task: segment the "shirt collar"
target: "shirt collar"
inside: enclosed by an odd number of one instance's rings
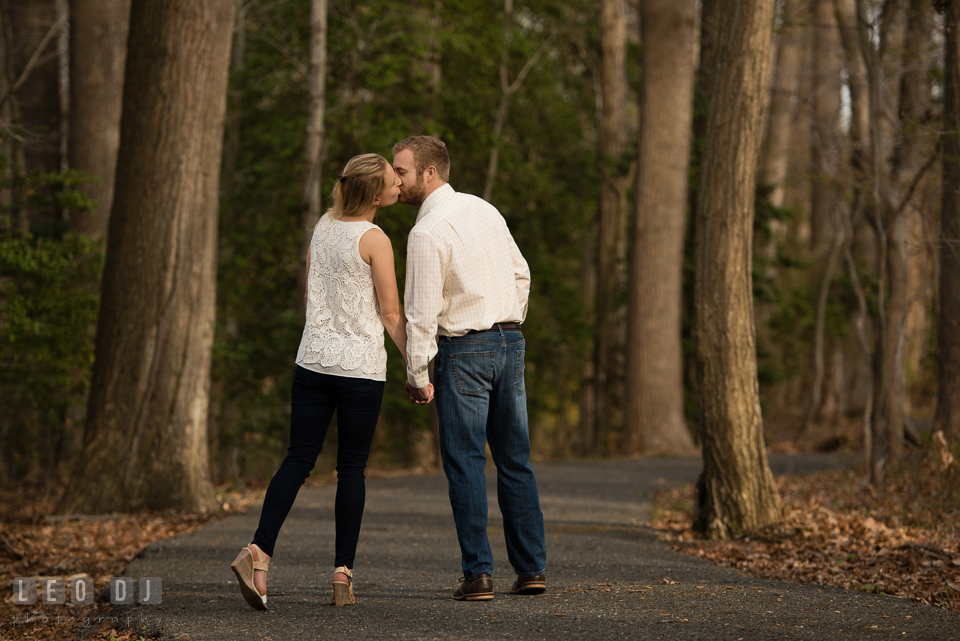
[[[420,222],[431,210],[443,200],[449,196],[456,193],[449,183],[445,183],[430,194],[421,205],[415,222]]]

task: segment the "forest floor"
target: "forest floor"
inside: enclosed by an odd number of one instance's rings
[[[894,595],[960,612],[960,485],[956,462],[950,462],[947,451],[933,447],[917,453],[896,473],[889,473],[882,488],[868,488],[858,470],[832,471],[803,476],[783,475],[776,478],[783,502],[784,517],[779,523],[728,541],[707,541],[693,533],[693,485],[665,490],[656,495],[649,525],[673,548],[763,578],[827,585]],[[98,590],[107,585],[110,577],[119,576],[140,550],[154,541],[192,531],[210,522],[258,505],[266,487],[232,488],[218,491],[219,508],[203,513],[137,513],[65,520],[52,516],[56,498],[26,489],[0,491],[0,584],[9,586],[14,576],[54,577],[92,576]],[[0,639],[76,638],[86,620],[107,612],[109,604],[86,606],[36,604],[28,609],[13,603],[11,593],[0,598]],[[823,448],[815,433],[803,443],[777,442],[770,449],[786,453]],[[83,638],[126,641],[140,637],[99,626],[98,632]],[[332,484],[333,474],[310,478],[308,484]],[[30,626],[9,625],[17,618]],[[395,475],[373,472],[368,477]]]
[[[803,476],[781,475],[776,478],[784,513],[779,523],[724,541],[705,540],[693,531],[695,496],[694,484],[664,490],[655,495],[650,524],[671,548],[762,578],[832,586],[898,596],[960,612],[960,463],[936,438],[923,449],[913,449],[897,470],[890,470],[878,486],[867,485],[864,464],[855,464],[852,469],[827,471]],[[844,430],[813,428],[801,439],[775,441],[768,449],[772,452],[844,451],[862,459],[857,426],[848,424]]]
[[[14,577],[92,577],[97,592],[109,585],[109,578],[119,576],[141,550],[155,541],[191,532],[215,520],[245,511],[261,503],[266,490],[266,483],[247,487],[234,484],[219,488],[216,494],[218,507],[204,512],[143,512],[63,519],[53,515],[58,495],[35,488],[0,489],[0,586],[9,586]],[[74,606],[68,602],[63,605],[44,605],[39,602],[29,608],[14,604],[8,587],[4,587],[0,601],[0,639],[47,639],[76,638],[81,628],[90,627],[88,622],[110,610],[110,604],[100,594],[92,606]],[[107,627],[85,637],[86,639],[127,641],[140,638],[130,632],[120,633]],[[305,486],[328,485],[336,483],[335,473],[309,477]],[[383,472],[368,471],[367,478],[375,478],[391,475]]]

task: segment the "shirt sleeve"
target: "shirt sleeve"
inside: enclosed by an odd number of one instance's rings
[[[510,239],[510,245],[516,284],[517,294],[521,312],[521,322],[526,318],[531,282],[531,275],[528,264],[522,255],[511,234]]]
[[[437,352],[436,340],[438,328],[438,319],[443,309],[443,286],[445,262],[442,251],[432,237],[411,230],[408,241],[404,302],[405,313],[407,320],[407,374],[409,383],[418,389],[429,385],[428,364]]]

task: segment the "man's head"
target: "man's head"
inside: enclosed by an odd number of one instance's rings
[[[449,180],[450,160],[445,144],[438,139],[428,136],[411,136],[393,146],[394,162],[394,169],[402,184],[399,202],[419,206],[435,190]]]

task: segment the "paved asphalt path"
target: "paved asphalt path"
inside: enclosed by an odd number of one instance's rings
[[[722,640],[787,639],[960,639],[960,615],[894,597],[757,579],[669,549],[641,524],[647,520],[650,497],[656,489],[695,481],[701,467],[700,459],[675,458],[536,464],[546,525],[548,590],[544,595],[519,597],[506,593],[515,578],[506,559],[501,519],[495,499],[495,474],[488,465],[489,531],[497,568],[494,578],[497,595],[493,601],[469,603],[448,600],[460,574],[459,553],[443,475],[435,474],[368,481],[366,509],[355,568],[357,604],[342,608],[329,607],[334,537],[333,508],[335,487],[303,488],[280,536],[268,580],[269,612],[253,611],[242,599],[229,565],[241,547],[251,540],[259,515],[257,510],[218,521],[192,533],[157,542],[144,549],[124,573],[130,577],[162,577],[162,605],[138,606],[119,613],[140,624],[149,637],[178,640],[315,639],[621,639]],[[840,463],[827,455],[772,456],[774,472],[805,473]]]

